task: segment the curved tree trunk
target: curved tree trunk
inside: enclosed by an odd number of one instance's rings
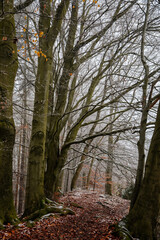
[[[12,102],[12,98],[14,83],[15,78],[18,66],[17,53],[17,49],[16,44],[13,40],[16,38],[15,34],[14,15],[10,14],[5,14],[5,12],[12,12],[13,8],[13,1],[9,0],[8,2],[4,1],[0,1],[0,13],[1,17],[0,22],[0,224],[11,222],[16,218],[16,214],[15,209],[13,204],[12,183],[12,155],[15,138],[15,128],[13,119]]]
[[[148,0],[147,3],[147,7],[145,15],[145,19],[142,33],[141,46],[141,61],[143,65],[145,72],[145,76],[142,89],[143,90],[142,101],[142,114],[140,128],[139,140],[137,144],[138,146],[138,164],[136,178],[135,185],[132,196],[131,203],[131,208],[133,207],[135,203],[139,193],[143,178],[145,161],[145,140],[147,123],[148,113],[150,101],[150,96],[147,104],[147,93],[148,83],[149,77],[148,79],[149,73],[149,67],[147,64],[146,59],[144,54],[145,40],[145,36],[147,28],[147,24],[149,15],[150,5],[150,0]]]
[[[147,160],[146,165],[144,178],[139,194],[135,203],[129,214],[128,219],[128,227],[133,235],[134,235],[142,240],[150,239],[148,240],[159,239],[155,236],[157,235],[156,230],[157,220],[159,215],[160,209],[160,103],[159,105],[155,128],[151,142]]]

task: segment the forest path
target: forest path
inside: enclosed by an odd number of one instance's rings
[[[71,208],[75,213],[75,215],[59,216],[53,216],[42,220],[37,222],[35,226],[30,228],[23,224],[22,223],[20,228],[16,229],[11,226],[7,226],[5,230],[0,230],[0,239],[18,239],[23,239],[27,240],[31,239],[36,240],[41,239],[68,240],[97,240],[116,239],[120,239],[112,235],[114,229],[110,226],[113,224],[118,220],[118,221],[128,213],[129,205],[129,201],[116,196],[112,196],[100,194],[92,191],[88,191],[84,190],[86,191],[81,191],[68,193],[64,196],[60,198],[60,202],[61,202],[67,207]]]

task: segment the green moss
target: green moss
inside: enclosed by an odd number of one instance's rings
[[[32,221],[35,220],[33,221],[40,219],[41,217],[47,215],[45,214],[55,213],[59,213],[61,215],[65,215],[69,214],[73,215],[75,214],[74,211],[70,210],[72,209],[67,208],[63,208],[63,206],[59,205],[52,206],[50,205],[46,205],[45,207],[34,212],[25,218],[25,221],[32,220]]]

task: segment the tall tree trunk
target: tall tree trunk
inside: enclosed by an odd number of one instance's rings
[[[135,203],[133,207],[130,211],[128,218],[128,227],[133,235],[140,238],[141,240],[145,240],[147,239],[151,240],[158,239],[156,236],[156,230],[157,220],[160,213],[160,156],[160,103],[159,105],[155,127],[155,128],[151,142],[149,151],[147,159],[144,178],[141,187],[139,194]]]
[[[44,36],[39,36],[39,49],[38,68],[36,80],[35,85],[35,92],[34,111],[32,125],[32,131],[30,145],[28,167],[27,185],[26,190],[26,195],[25,210],[24,215],[27,215],[38,209],[42,207],[43,199],[45,198],[44,191],[44,170],[45,166],[44,162],[45,154],[46,132],[47,128],[48,100],[49,94],[50,74],[52,73],[52,60],[53,44],[54,44],[61,27],[62,21],[64,17],[69,4],[69,0],[62,0],[57,9],[53,22],[52,26],[50,26],[50,17],[51,11],[50,4],[50,0],[39,0],[40,6],[39,32],[39,34]]]
[[[16,39],[15,30],[14,15],[7,12],[13,12],[13,0],[7,1],[0,1],[0,13],[1,17],[0,22],[0,224],[11,222],[16,218],[16,213],[13,202],[12,185],[12,157],[13,149],[15,138],[15,128],[13,119],[12,102],[12,98],[14,83],[15,78],[18,66],[17,53],[17,48],[14,39]]]
[[[42,53],[46,55],[46,59],[41,53],[38,59],[38,67],[36,80],[35,85],[35,92],[34,111],[32,125],[32,129],[30,145],[29,153],[28,166],[27,185],[26,189],[25,210],[24,215],[27,215],[38,209],[42,207],[42,203],[44,198],[44,164],[45,150],[46,130],[47,122],[48,100],[49,91],[50,73],[52,70],[52,48],[49,48],[51,42],[47,38],[48,30],[50,26],[50,1],[40,0],[40,10],[39,29],[39,33],[43,33],[44,37],[39,37],[39,48]]]
[[[76,54],[72,51],[73,49],[77,27],[78,4],[78,0],[74,0],[73,5],[70,24],[68,38],[65,51],[64,62],[64,67],[63,71],[58,88],[58,92],[57,101],[55,109],[53,118],[51,118],[52,125],[51,126],[48,147],[47,162],[47,170],[45,174],[45,193],[48,198],[51,198],[56,188],[57,181],[62,167],[63,167],[63,163],[65,162],[68,149],[64,149],[63,154],[61,151],[61,156],[60,158],[59,147],[59,138],[61,130],[60,125],[59,127],[60,122],[59,122],[65,108],[67,93],[68,95],[68,86],[70,78],[69,72],[70,74],[72,71],[74,58]]]

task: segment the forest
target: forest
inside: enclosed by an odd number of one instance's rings
[[[159,240],[160,236],[160,66],[160,0],[4,0],[0,0],[0,7],[0,230],[0,239],[86,239],[102,240],[109,239],[122,239]],[[52,226],[53,216],[58,218],[56,226],[61,234],[61,224],[73,230],[73,236],[69,230],[70,237],[59,235],[41,235],[38,230],[34,230],[34,223],[39,224],[37,229],[47,229],[47,225]],[[74,224],[83,223],[83,219],[77,219],[82,210],[85,219],[91,219],[87,228],[78,232],[84,236],[76,235],[78,230],[74,230]],[[31,237],[28,232],[24,238],[14,229],[33,223],[32,233],[37,234]],[[108,217],[100,225],[98,217],[94,220],[98,208],[102,217],[104,211]],[[90,227],[95,224],[99,232],[93,234]],[[93,214],[87,216],[88,211]],[[88,235],[83,234],[88,230]]]

